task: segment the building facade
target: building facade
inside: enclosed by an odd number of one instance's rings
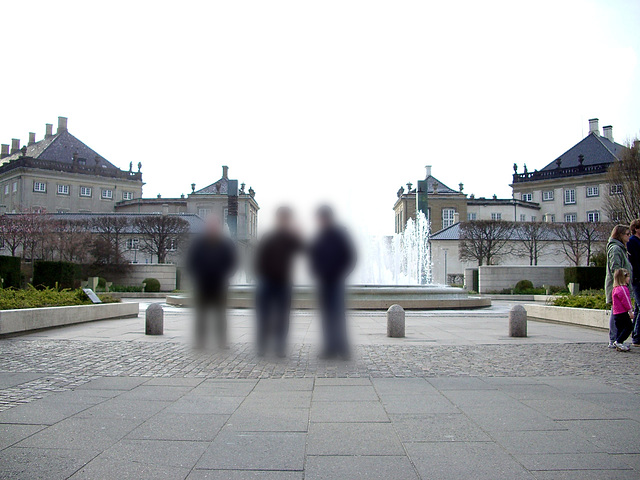
[[[613,140],[612,126],[603,127],[603,135],[600,134],[598,118],[589,119],[589,132],[586,137],[540,170],[528,171],[525,164],[523,172],[518,172],[518,168],[515,164],[512,185],[514,198],[539,204],[541,219],[548,222],[585,222],[616,221],[605,213],[605,198],[610,195],[616,195],[621,187],[608,184],[606,180],[607,170],[612,163],[618,161],[625,148]]]
[[[0,204],[5,212],[93,213],[102,213],[113,212],[115,203],[121,200],[141,198],[143,182],[140,162],[135,172],[131,161],[128,171],[121,170],[68,132],[66,117],[59,117],[57,133],[53,134],[53,124],[47,124],[45,138],[37,142],[35,133],[30,132],[28,144],[20,147],[20,139],[13,139],[11,149],[7,143],[2,145],[0,153]]]

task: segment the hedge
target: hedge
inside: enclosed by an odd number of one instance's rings
[[[146,285],[144,291],[147,292],[160,292],[161,283],[156,279],[154,278],[145,278],[142,283]]]
[[[582,292],[578,295],[562,295],[557,297],[552,300],[552,305],[557,306],[592,309],[607,309],[611,307],[606,304],[604,291],[600,290],[596,291],[588,291]]]
[[[580,286],[580,290],[594,289],[598,290],[604,288],[606,272],[606,267],[588,267],[568,267],[564,269],[564,277],[565,285],[572,283],[578,283]]]
[[[71,262],[55,261],[35,261],[33,273],[33,285],[39,288],[45,287],[54,288],[74,288],[78,286],[80,278],[80,266]]]
[[[51,288],[45,288],[37,291],[33,286],[29,286],[29,288],[20,290],[8,289],[0,290],[0,310],[13,309],[34,308],[58,306],[88,305],[93,303],[86,295],[82,289],[72,290],[59,290]],[[100,294],[99,297],[103,303],[115,303],[121,300],[107,295]]]
[[[3,280],[2,287],[7,288],[11,287],[16,288],[20,288],[21,284],[21,262],[20,257],[6,256],[0,256],[0,276]]]

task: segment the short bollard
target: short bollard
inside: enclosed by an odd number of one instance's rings
[[[527,313],[525,309],[522,305],[516,305],[511,308],[509,315],[509,337],[527,337]]]
[[[146,326],[145,331],[146,335],[163,335],[163,311],[162,307],[160,303],[153,303],[147,308],[145,316],[145,322]]]
[[[399,305],[395,304],[391,305],[387,311],[387,336],[390,337],[400,338],[405,337],[405,310]]]

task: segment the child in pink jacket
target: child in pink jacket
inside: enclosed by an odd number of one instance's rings
[[[619,351],[630,351],[629,347],[623,343],[629,336],[633,328],[632,323],[633,313],[628,286],[630,279],[629,272],[625,269],[617,269],[614,273],[614,277],[612,297],[612,309],[613,319],[617,332],[617,336],[613,346]]]

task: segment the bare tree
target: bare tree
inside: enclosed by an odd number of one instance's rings
[[[167,253],[176,248],[186,236],[189,230],[189,223],[185,220],[176,215],[146,215],[136,219],[135,224],[137,231],[141,234],[142,240],[141,250],[158,257],[158,263],[166,263]]]
[[[523,222],[517,224],[514,229],[515,236],[520,243],[520,250],[529,256],[530,265],[537,265],[540,257],[544,249],[548,247],[551,233],[551,229],[548,223],[542,222]]]
[[[49,224],[50,226],[50,237],[56,251],[60,260],[72,262],[83,263],[87,261],[92,240],[89,230],[89,222],[82,219],[52,219]]]
[[[479,266],[492,264],[501,256],[511,252],[511,247],[510,243],[514,232],[514,223],[500,220],[477,220],[479,221],[462,222],[460,225],[460,239],[459,256],[460,260],[477,261]]]
[[[571,222],[567,223],[560,223],[554,224],[554,232],[557,236],[560,243],[559,252],[564,254],[568,260],[576,266],[580,266],[581,263],[587,252],[585,244],[583,240],[583,231],[581,225],[576,222]]]
[[[124,240],[124,236],[132,226],[131,222],[127,216],[111,215],[104,215],[92,219],[90,227],[94,235],[92,249],[92,253],[97,264],[112,265],[119,265],[124,263],[122,252],[122,244]]]
[[[16,256],[18,248],[22,246],[24,239],[24,232],[21,227],[21,223],[19,220],[19,216],[15,215],[9,215],[5,214],[0,217],[0,234],[5,245],[10,251],[12,256]]]
[[[41,213],[24,213],[17,216],[17,219],[19,227],[22,231],[23,236],[22,241],[22,258],[29,258],[33,260],[37,257],[36,252],[39,252],[40,247],[45,234],[45,215]]]
[[[592,257],[598,246],[607,240],[609,232],[611,231],[607,224],[592,222],[578,223],[581,231],[581,238],[583,242],[586,256],[586,265],[590,265]]]
[[[611,190],[605,198],[605,210],[609,218],[616,223],[624,223],[629,224],[632,220],[640,218],[640,141],[637,137],[632,143],[628,143],[626,148],[621,155],[620,161],[613,163],[609,168],[607,175],[607,182],[609,183]]]

